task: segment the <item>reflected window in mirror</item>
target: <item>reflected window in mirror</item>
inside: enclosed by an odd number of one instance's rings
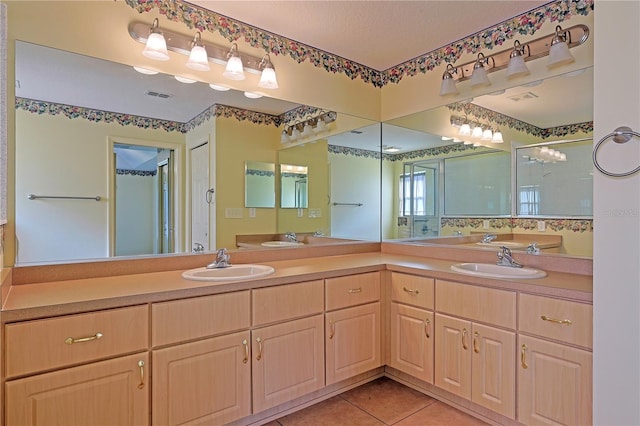
[[[591,217],[593,204],[593,179],[591,153],[593,142],[591,138],[582,140],[557,142],[518,147],[514,150],[516,169],[517,207],[517,216]]]
[[[300,165],[280,164],[281,196],[281,208],[308,208],[308,167]]]
[[[252,161],[245,161],[245,207],[250,208],[275,208],[275,165],[272,163]]]

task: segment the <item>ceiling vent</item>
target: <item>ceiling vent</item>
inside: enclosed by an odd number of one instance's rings
[[[528,100],[530,100],[538,98],[538,96],[532,92],[528,91],[530,92],[525,92],[509,96],[508,95],[508,99],[513,100],[511,101],[518,102]]]
[[[145,92],[146,95],[159,98],[166,99],[173,97],[173,95],[164,93],[157,92],[155,91],[149,90]]]

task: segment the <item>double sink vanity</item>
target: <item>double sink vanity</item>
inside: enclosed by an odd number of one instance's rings
[[[498,249],[484,250],[444,244],[356,242],[349,244],[232,251],[227,268],[210,267],[214,254],[196,254],[150,259],[89,262],[77,264],[14,268],[4,281],[2,319],[4,335],[3,424],[182,424],[192,422],[208,424],[262,424],[384,375],[434,397],[492,424],[591,424],[592,260],[513,251],[512,256],[525,267],[496,266]]]

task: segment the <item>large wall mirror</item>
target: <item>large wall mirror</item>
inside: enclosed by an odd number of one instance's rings
[[[318,235],[314,242],[332,242],[332,238],[380,241],[380,124],[339,112],[327,131],[305,141],[281,145],[278,127],[228,117],[225,125],[206,124],[217,118],[206,114],[212,105],[231,105],[244,111],[277,116],[298,108],[315,109],[276,99],[249,99],[237,91],[216,92],[200,82],[191,84],[179,82],[171,76],[140,74],[131,67],[17,40],[15,48],[16,86],[16,265],[65,262],[125,255],[154,255],[224,247],[235,248],[237,235],[295,232]],[[276,180],[280,163],[308,167],[306,183],[294,181],[294,208],[279,205],[281,182]],[[237,146],[240,138],[233,136],[237,131],[254,139],[256,149],[232,148],[219,155],[221,145]],[[116,195],[135,191],[138,200],[146,200],[142,209],[116,199]],[[123,211],[136,216],[147,232],[137,235]],[[142,149],[119,149],[115,160],[113,147],[146,147]],[[172,159],[154,154],[169,149]],[[197,238],[190,232],[198,226],[204,227]],[[47,78],[42,79],[41,69],[48,69]],[[207,176],[218,176],[214,186]],[[190,202],[201,196],[199,207]],[[354,203],[347,207],[335,201]]]
[[[575,236],[566,234],[579,228],[580,240],[572,247],[563,248],[565,254],[589,255],[591,251],[591,240],[585,237],[590,231],[592,196],[591,160],[593,100],[592,94],[593,68],[576,71],[433,109],[386,121],[382,126],[384,159],[383,199],[389,201],[383,212],[383,240],[441,237],[473,232],[504,232],[520,226],[531,232],[549,223],[568,240]],[[460,130],[463,124],[483,128],[475,137]],[[541,161],[540,153],[557,152],[557,158]],[[573,218],[583,222],[569,223]],[[500,139],[492,138],[499,132]]]

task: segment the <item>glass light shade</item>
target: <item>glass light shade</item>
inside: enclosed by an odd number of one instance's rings
[[[192,79],[176,75],[176,76],[173,77],[178,81],[182,83],[189,84],[195,83],[197,81]]]
[[[295,126],[290,137],[291,140],[296,140],[301,138],[301,133]]]
[[[275,89],[279,88],[274,68],[269,67],[265,67],[262,72],[258,85],[260,87],[268,89]]]
[[[457,88],[455,80],[451,77],[447,78],[443,78],[441,85],[440,93],[440,96],[443,96],[460,93],[459,92]]]
[[[186,64],[188,68],[199,71],[209,71],[210,69],[206,49],[202,46],[197,45],[192,48],[190,53],[189,58]]]
[[[479,126],[475,126],[472,132],[471,137],[474,138],[481,138],[483,134],[483,129]]]
[[[314,130],[317,133],[323,132],[327,130],[327,126],[325,122],[321,117],[320,119],[318,119],[316,126]]]
[[[491,129],[487,129],[483,131],[481,140],[486,141],[491,141],[493,137],[493,132]]]
[[[149,75],[155,75],[159,73],[158,71],[148,69],[136,66],[133,66],[134,70],[142,74]]]
[[[521,76],[528,75],[530,72],[528,68],[525,63],[524,58],[521,54],[517,54],[510,57],[508,65],[506,74],[508,78],[517,76]]]
[[[142,53],[145,57],[155,60],[164,61],[168,61],[169,57],[167,49],[166,41],[164,37],[161,33],[150,33],[145,46]]]
[[[471,128],[469,124],[465,123],[463,124],[462,124],[458,132],[459,135],[462,136],[470,136],[471,134]]]
[[[502,143],[504,142],[502,134],[498,129],[496,132],[494,132],[492,139],[492,143]]]
[[[570,52],[567,43],[563,41],[559,41],[552,44],[549,51],[549,57],[547,65],[548,67],[552,67],[570,63],[574,62],[574,58]]]
[[[232,80],[244,80],[245,78],[242,61],[239,56],[231,56],[228,61],[224,73],[223,71],[223,76]]]
[[[486,69],[481,66],[479,67],[474,67],[471,78],[471,86],[474,87],[483,86],[487,86],[491,84],[491,83],[487,75]]]
[[[301,134],[302,137],[307,137],[315,135],[310,124],[309,123],[305,124],[305,125]]]
[[[281,143],[283,144],[289,142],[289,136],[286,130],[283,130],[281,137]]]

